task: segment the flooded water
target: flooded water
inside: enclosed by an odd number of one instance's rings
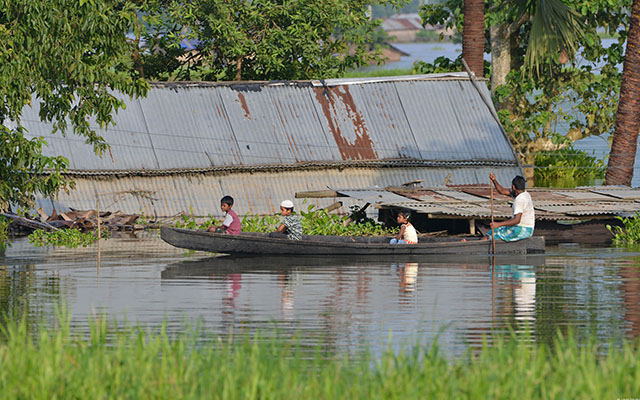
[[[96,247],[76,250],[35,248],[24,240],[15,241],[0,260],[0,311],[26,316],[31,324],[55,321],[55,305],[65,301],[75,330],[88,331],[88,316],[105,314],[115,321],[132,323],[154,328],[166,323],[170,331],[179,332],[189,325],[199,324],[210,334],[240,337],[258,332],[269,336],[276,327],[281,337],[295,336],[307,343],[338,352],[432,342],[436,339],[448,354],[458,354],[481,343],[483,336],[511,329],[535,341],[550,341],[558,329],[574,328],[581,334],[595,335],[603,343],[623,337],[636,337],[640,332],[640,253],[607,248],[586,248],[575,245],[552,247],[545,256],[496,258],[495,263],[488,257],[461,260],[447,259],[265,258],[244,258],[214,257],[205,253],[188,253],[165,244],[155,235],[139,239],[111,239],[103,243],[99,270]]]

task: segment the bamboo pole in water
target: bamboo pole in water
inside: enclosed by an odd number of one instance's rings
[[[491,208],[491,223],[493,226],[494,220],[494,199],[493,182],[491,182],[490,184],[491,192],[490,190]],[[492,254],[495,254],[495,238],[494,229],[492,225],[491,229],[492,235],[491,241],[492,239]]]
[[[97,274],[99,275],[100,270],[101,252],[101,246],[100,242],[101,236],[100,212],[99,195],[96,195],[96,207],[97,215],[96,213],[97,225]]]

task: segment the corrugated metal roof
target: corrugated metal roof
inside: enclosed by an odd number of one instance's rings
[[[69,157],[71,169],[85,171],[124,170],[163,170],[241,165],[276,165],[315,161],[338,162],[356,160],[414,159],[427,161],[506,163],[515,167],[519,164],[507,139],[470,80],[461,74],[439,74],[369,80],[360,79],[304,82],[200,84],[154,84],[146,98],[134,100],[126,99],[127,108],[115,115],[116,126],[97,131],[112,145],[111,153],[99,160],[83,139],[70,134],[65,137],[51,134],[51,125],[39,122],[37,105],[24,111],[24,119],[30,136],[44,136],[50,145],[46,153]]]
[[[397,14],[391,17],[383,19],[382,23],[382,27],[385,31],[402,30],[419,30],[424,29],[422,23],[421,17],[416,12],[411,14]]]
[[[229,194],[236,198],[236,209],[241,214],[276,213],[281,199],[293,197],[296,192],[330,187],[349,188],[396,186],[407,181],[421,179],[424,185],[434,187],[446,184],[475,184],[486,182],[489,172],[494,171],[500,180],[509,180],[522,171],[506,137],[467,75],[462,73],[451,73],[400,77],[344,79],[296,82],[274,82],[154,83],[146,99],[124,99],[127,107],[115,116],[116,126],[97,130],[111,145],[111,151],[99,159],[81,137],[51,133],[51,125],[40,122],[36,98],[33,108],[25,108],[24,121],[30,136],[43,136],[49,144],[45,154],[67,156],[77,187],[71,194],[61,193],[55,207],[83,209],[95,208],[96,193],[106,196],[104,205],[130,213],[143,212],[148,215],[169,216],[182,212],[219,215],[219,197]],[[126,195],[107,201],[114,193],[145,189],[154,192],[155,201]],[[40,200],[39,205],[50,211],[52,202]],[[346,199],[343,211],[359,201]],[[337,199],[317,200],[317,205],[327,205]],[[488,90],[482,84],[480,89],[488,97]]]
[[[433,218],[465,217],[470,219],[491,217],[492,213],[491,191],[488,185],[477,186],[455,185],[444,187],[419,187],[415,188],[395,187],[365,189],[341,189],[337,192],[353,198],[364,200],[388,208],[407,208],[423,214],[428,214]],[[546,188],[535,188],[528,190],[534,200],[537,220],[566,220],[600,216],[625,215],[640,211],[640,189],[617,189],[618,198],[599,194],[602,188],[563,189],[558,191]],[[500,218],[509,218],[512,214],[511,206],[512,198],[494,193],[493,208],[493,216]],[[587,194],[592,193],[600,197],[597,202]],[[581,191],[585,196],[577,196]],[[566,197],[565,192],[572,195]]]

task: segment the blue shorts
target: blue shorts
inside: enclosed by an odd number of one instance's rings
[[[499,227],[494,230],[490,230],[487,234],[488,238],[492,236],[492,231],[494,231],[495,239],[499,239],[508,242],[512,241],[516,241],[528,238],[532,236],[533,232],[533,228],[516,225],[514,226],[505,226]]]

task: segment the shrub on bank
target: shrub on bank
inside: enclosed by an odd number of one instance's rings
[[[131,398],[164,399],[200,398],[231,399],[327,399],[498,398],[536,399],[568,398],[634,398],[640,393],[640,352],[638,339],[602,349],[594,344],[578,344],[572,336],[558,336],[552,346],[534,344],[511,337],[470,351],[460,359],[450,360],[441,353],[436,345],[425,348],[418,346],[386,352],[378,359],[366,354],[355,358],[329,356],[320,349],[304,352],[296,341],[258,338],[241,340],[239,344],[220,339],[203,342],[191,334],[169,335],[163,328],[156,332],[149,332],[141,328],[119,328],[100,319],[91,321],[90,333],[84,336],[73,333],[68,320],[62,318],[55,329],[43,328],[34,333],[29,332],[25,323],[7,322],[0,345],[0,398],[12,399],[67,398]]]

